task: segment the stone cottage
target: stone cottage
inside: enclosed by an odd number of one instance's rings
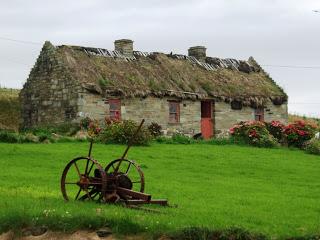
[[[87,116],[100,120],[105,118],[118,119],[129,119],[139,122],[143,117],[147,123],[155,122],[161,125],[165,133],[180,132],[191,135],[201,134],[206,138],[225,134],[232,125],[240,121],[249,120],[262,120],[266,121],[277,120],[287,123],[287,95],[257,63],[251,56],[248,61],[232,59],[223,59],[206,56],[206,48],[202,46],[197,46],[189,48],[187,56],[173,53],[166,54],[157,52],[146,53],[133,50],[133,41],[127,39],[115,40],[115,50],[97,48],[62,45],[57,47],[46,41],[36,62],[20,94],[22,106],[23,127],[32,127],[37,125],[54,124],[71,121],[78,121],[82,118]]]

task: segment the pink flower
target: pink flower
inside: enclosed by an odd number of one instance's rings
[[[235,130],[234,127],[232,128],[230,128],[229,131],[230,134],[234,134]]]
[[[297,130],[298,135],[303,136],[307,135],[306,134],[306,132],[302,130]]]

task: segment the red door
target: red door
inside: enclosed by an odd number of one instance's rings
[[[202,136],[204,139],[208,139],[212,137],[213,135],[213,131],[212,112],[212,102],[210,101],[202,101],[201,104],[201,132]]]

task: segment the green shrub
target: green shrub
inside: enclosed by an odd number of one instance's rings
[[[17,133],[5,131],[0,131],[0,142],[11,143],[16,143],[20,142],[20,137]]]
[[[166,144],[172,144],[173,142],[171,137],[163,136],[158,136],[160,137],[156,137],[155,140],[156,142]]]
[[[103,143],[127,144],[131,138],[132,138],[138,127],[138,126],[134,121],[128,120],[123,120],[125,121],[117,122],[113,122],[109,124],[106,125],[104,129],[100,132],[99,140]],[[133,144],[136,145],[147,145],[151,142],[152,137],[149,131],[144,127],[143,126],[135,138]]]
[[[51,142],[53,142],[53,139],[51,137],[51,133],[47,133],[43,132],[37,135],[39,139],[39,142],[45,142],[43,141],[47,140]]]
[[[201,142],[213,145],[227,145],[234,144],[236,143],[234,139],[233,137],[228,137],[230,138],[214,138],[207,140],[199,141]],[[239,145],[244,144],[239,141],[237,143]]]
[[[56,140],[55,141],[55,142],[59,143],[74,142],[79,140],[77,139],[75,139],[71,137],[64,137],[64,136]]]
[[[80,127],[78,123],[65,123],[57,125],[51,130],[56,130],[50,133],[55,133],[63,135],[72,136],[76,134],[80,129]]]
[[[161,133],[162,128],[161,125],[158,124],[154,122],[152,122],[148,127],[148,129],[150,133],[153,137],[157,137],[162,135],[162,131]]]
[[[311,140],[306,143],[304,149],[305,147],[306,152],[317,155],[320,155],[320,140],[316,139],[313,139]]]
[[[62,135],[72,136],[77,133],[76,132],[80,130],[80,128],[79,124],[75,123],[64,123],[60,124],[50,125],[45,125],[32,128],[24,129],[21,130],[21,133],[31,133],[37,136],[43,135],[44,134],[49,136],[52,133],[54,133]]]
[[[277,140],[271,135],[267,129],[266,125],[264,122],[256,121],[250,121],[246,122],[240,122],[240,123],[233,126],[229,131],[233,141],[236,143],[245,143],[253,146],[262,147],[274,147],[278,145]]]
[[[80,128],[86,130],[88,129],[90,122],[92,122],[92,119],[88,117],[86,117],[80,120]]]
[[[174,134],[172,137],[172,141],[173,143],[182,144],[189,144],[194,142],[196,141],[191,138],[182,134],[178,133]]]
[[[23,133],[21,134],[19,134],[19,143],[39,143],[39,137],[34,135],[35,134],[29,133],[25,134]]]

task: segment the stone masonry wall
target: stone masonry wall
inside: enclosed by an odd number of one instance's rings
[[[221,137],[228,135],[228,130],[235,124],[241,121],[255,120],[254,109],[250,107],[244,107],[240,110],[235,110],[231,109],[230,103],[220,102],[215,102],[215,130],[216,136]],[[279,106],[276,106],[270,101],[264,110],[264,118],[267,123],[273,120],[277,120],[283,123],[287,124],[288,120],[287,104],[283,104]]]
[[[70,121],[76,117],[77,107],[78,92],[81,88],[76,82],[72,80],[62,61],[58,57],[54,46],[50,42],[46,42],[43,47],[34,67],[31,71],[27,80],[20,94],[20,99],[22,106],[22,127],[33,127],[38,125],[42,125],[60,123]]]
[[[171,135],[175,132],[180,132],[191,136],[201,132],[201,101],[182,100],[180,104],[180,123],[174,124],[168,122],[169,116],[169,107],[168,100],[173,100],[175,99],[163,98],[162,99],[151,97],[146,98],[137,98],[121,99],[121,119],[132,120],[138,122],[144,117],[146,121],[146,125],[148,125],[152,122],[155,122],[161,125],[165,133],[166,134]],[[254,120],[254,109],[250,107],[243,107],[242,110],[233,110],[229,103],[221,102],[214,102],[213,112],[214,131],[216,137],[222,137],[227,136],[230,128],[235,124],[242,121]],[[99,95],[90,94],[85,91],[80,94],[81,96],[78,100],[78,107],[79,111],[78,116],[84,117],[87,116],[98,120],[102,120],[106,117],[109,117],[109,104]],[[286,124],[288,120],[287,109],[287,105],[276,106],[269,102],[265,109],[265,121],[269,122],[273,120],[278,120]]]
[[[109,110],[109,105],[105,103],[105,100],[101,95],[97,94],[88,93],[88,91],[84,89],[78,93],[78,97],[77,106],[78,110],[77,117],[80,118],[88,117],[101,121],[103,121],[108,114]]]
[[[147,97],[149,98],[141,99],[136,98],[132,99],[126,99],[122,101],[122,119],[130,119],[138,122],[144,117],[147,125],[153,122],[160,124],[165,133],[170,135],[176,132],[185,133],[183,134],[193,135],[200,132],[201,108],[200,102],[187,100],[182,100],[180,103],[180,123],[169,123],[169,107],[168,98],[161,98]]]
[[[169,115],[169,109],[168,98],[162,98],[162,99],[151,97],[146,98],[137,98],[121,99],[121,119],[139,122],[144,118],[146,121],[146,125],[148,125],[152,122],[155,122],[161,125],[165,133],[170,135],[175,132],[179,132],[190,135],[193,135],[200,132],[200,115],[201,107],[200,102],[185,100],[181,101],[180,106],[180,123],[174,124],[168,123]],[[78,100],[78,107],[79,111],[78,116],[84,117],[88,116],[98,120],[102,120],[106,117],[109,117],[109,104],[99,95],[82,93],[80,98]]]
[[[274,105],[270,100],[266,106],[264,116],[265,116],[265,120],[266,122],[270,122],[274,120],[278,120],[285,124],[288,124],[288,108],[287,104],[283,104],[278,106]]]

